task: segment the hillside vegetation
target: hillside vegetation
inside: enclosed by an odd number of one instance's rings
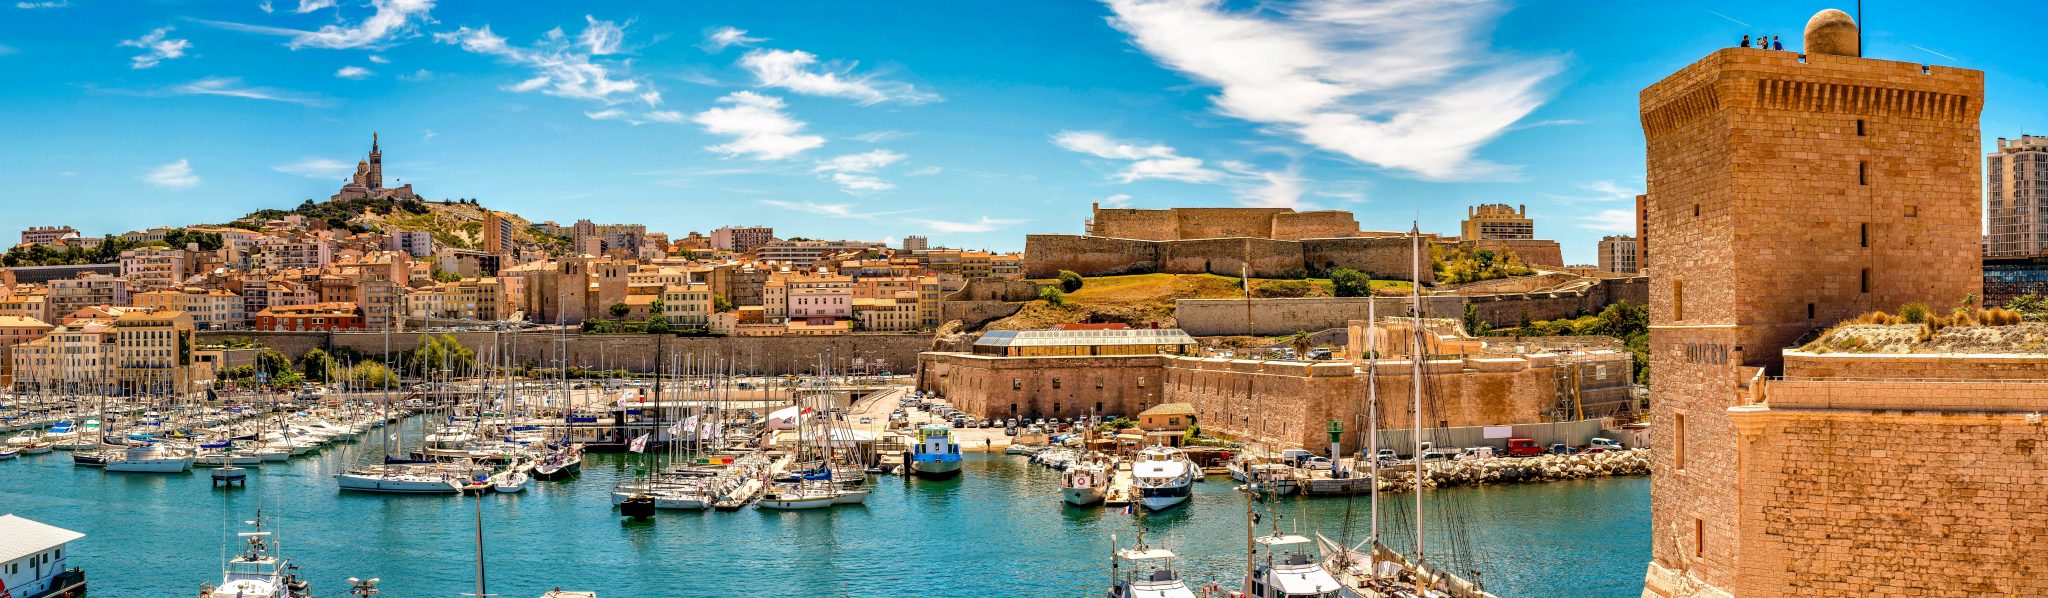
[[[1175,327],[1175,301],[1181,299],[1235,299],[1245,296],[1237,278],[1207,274],[1156,274],[1147,274],[1084,278],[1080,288],[1059,298],[1057,303],[1050,299],[1033,300],[1015,315],[986,325],[989,330],[1017,330],[1040,329],[1067,323],[1127,323],[1134,327]],[[1333,297],[1329,279],[1278,280],[1253,278],[1253,297]],[[1407,281],[1373,280],[1370,286],[1376,294],[1400,294],[1410,292],[1411,286]],[[1037,281],[1057,288],[1058,280]]]

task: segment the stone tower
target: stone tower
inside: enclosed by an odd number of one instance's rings
[[[368,156],[368,174],[366,184],[369,190],[374,191],[382,189],[381,153],[378,142],[378,134],[373,131],[373,145]]]
[[[1737,518],[1737,440],[1727,410],[1752,400],[1751,381],[1779,372],[1783,350],[1811,331],[1864,312],[1920,301],[1945,309],[1981,290],[1978,120],[1984,91],[1981,71],[1863,58],[1854,21],[1832,8],[1816,15],[1806,28],[1805,53],[1729,47],[1712,53],[1640,92],[1641,120],[1647,143],[1647,192],[1642,213],[1645,237],[1657,239],[1657,267],[1651,270],[1651,345],[1653,449],[1653,560],[1647,569],[1646,596],[1727,595],[1736,591],[1745,528]]]

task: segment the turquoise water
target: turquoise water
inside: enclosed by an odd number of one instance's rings
[[[594,454],[578,480],[538,483],[524,494],[482,497],[489,593],[510,597],[535,597],[552,587],[598,591],[600,598],[708,596],[1100,596],[1106,585],[1111,533],[1128,543],[1136,532],[1131,518],[1108,510],[1066,508],[1059,502],[1057,473],[1005,455],[970,456],[961,479],[934,482],[886,476],[866,505],[815,512],[664,512],[650,522],[624,522],[614,514],[607,494],[618,478],[631,475],[629,459]],[[237,532],[260,504],[290,556],[321,597],[344,597],[346,577],[381,578],[385,596],[451,596],[474,591],[474,498],[348,494],[337,491],[330,475],[381,455],[374,441],[331,446],[318,454],[253,471],[247,490],[212,490],[204,470],[184,475],[111,474],[72,466],[64,452],[0,462],[0,513],[10,512],[88,534],[72,547],[71,564],[86,568],[95,598],[196,595],[200,583],[219,580],[225,506]],[[1649,544],[1647,477],[1446,490],[1432,493],[1429,508],[1462,514],[1463,542],[1433,534],[1432,551],[1455,544],[1468,545],[1490,589],[1503,596],[1638,596]],[[1223,481],[1201,483],[1190,506],[1144,519],[1150,542],[1180,552],[1185,576],[1233,585],[1244,564],[1243,499]],[[1294,500],[1279,503],[1282,529],[1340,535],[1348,503],[1340,499]],[[1366,530],[1364,500],[1350,503],[1355,530]],[[1405,547],[1405,536],[1388,530],[1388,543]]]

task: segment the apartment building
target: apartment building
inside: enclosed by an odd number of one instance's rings
[[[13,370],[12,349],[16,346],[40,340],[46,336],[56,327],[42,320],[17,316],[0,316],[0,388],[13,388],[15,380]]]
[[[76,278],[53,280],[48,283],[48,312],[55,314],[64,314],[89,305],[130,305],[130,289],[127,281],[119,277],[105,274],[89,273]]]
[[[1482,240],[1534,240],[1533,220],[1527,217],[1526,206],[1512,206],[1505,204],[1485,204],[1468,208],[1468,218],[1461,222],[1461,240],[1469,241]]]
[[[116,392],[129,395],[190,392],[195,377],[190,356],[195,328],[191,315],[179,310],[139,310],[125,313],[114,321],[114,374]]]
[[[137,293],[132,296],[133,306],[148,310],[174,310],[189,314],[192,324],[199,330],[228,330],[245,328],[248,324],[242,298],[234,293],[217,289],[196,288],[169,289]]]
[[[156,247],[141,247],[122,252],[120,262],[120,273],[129,283],[131,289],[139,291],[174,287],[180,285],[192,272],[193,259],[186,249],[180,248]]]
[[[9,360],[13,378],[12,387],[19,391],[97,392],[108,388],[114,379],[115,341],[113,324],[107,321],[91,320],[54,327],[41,338],[14,346],[9,349]]]
[[[279,306],[266,309],[256,315],[256,329],[267,331],[359,331],[365,329],[362,311],[353,303],[319,303],[306,305]]]
[[[664,287],[661,297],[663,302],[663,316],[672,326],[708,327],[714,310],[713,292],[710,284],[693,284],[671,285]]]
[[[1637,242],[1635,237],[1627,235],[1610,235],[1602,238],[1597,247],[1597,263],[1599,271],[1611,273],[1632,274],[1639,272]]]

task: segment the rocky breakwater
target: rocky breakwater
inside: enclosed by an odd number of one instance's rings
[[[1488,484],[1521,483],[1600,477],[1648,475],[1650,471],[1648,449],[1635,449],[1590,454],[1550,455],[1517,458],[1505,457],[1432,463],[1424,466],[1426,487],[1436,488]],[[1381,470],[1380,488],[1382,492],[1399,492],[1408,490],[1413,486],[1414,474],[1412,466],[1405,465]]]

